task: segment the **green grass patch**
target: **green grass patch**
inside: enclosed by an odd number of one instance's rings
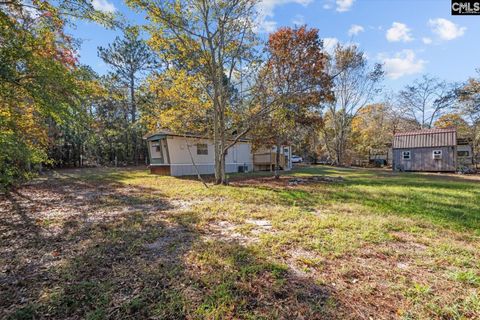
[[[48,191],[60,194],[63,185],[86,197],[93,192],[95,199],[75,202],[66,217],[53,215],[41,216],[48,204],[31,214],[33,223],[28,223],[28,212],[24,212],[6,226],[33,225],[38,229],[6,234],[19,247],[17,255],[26,252],[27,257],[12,258],[10,270],[22,270],[32,292],[27,303],[19,305],[8,315],[10,319],[66,318],[99,319],[117,318],[128,319],[221,319],[332,318],[351,319],[365,317],[419,319],[480,319],[479,289],[480,285],[480,181],[463,176],[399,173],[380,170],[353,169],[318,166],[285,172],[280,183],[266,179],[270,173],[232,175],[233,185],[205,187],[194,178],[179,178],[150,175],[146,170],[120,169],[94,169],[61,171],[52,178],[58,189]],[[289,178],[314,176],[343,177],[332,182],[311,182],[292,186],[287,183]],[[34,237],[38,244],[19,242],[24,234]],[[259,183],[237,183],[243,176]],[[27,273],[38,267],[34,276]],[[9,287],[10,294],[18,289]]]

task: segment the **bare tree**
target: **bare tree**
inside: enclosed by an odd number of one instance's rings
[[[397,94],[393,92],[386,92],[388,93],[382,94],[383,98],[383,104],[385,105],[387,117],[389,125],[389,131],[393,137],[397,132],[408,131],[418,129],[419,124],[416,120],[411,118],[406,115],[401,105]]]
[[[380,90],[379,84],[383,77],[383,73],[381,65],[377,64],[372,67],[369,66],[363,53],[355,45],[347,46],[343,46],[337,45],[331,61],[330,71],[335,99],[333,103],[328,104],[324,117],[324,124],[321,130],[327,152],[336,165],[344,164],[348,140],[351,129],[352,122],[359,110],[371,102],[374,97]]]
[[[414,120],[419,124],[422,129],[431,127],[435,120],[452,107],[454,93],[450,85],[436,78],[425,75],[422,78],[415,80],[412,85],[407,85],[404,89],[399,92],[398,99],[402,113]]]

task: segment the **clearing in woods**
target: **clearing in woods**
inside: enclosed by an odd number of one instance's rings
[[[232,177],[231,186],[211,186],[207,189],[197,180],[149,175],[146,169],[100,169],[60,170],[36,180],[0,198],[0,318],[23,319],[53,318],[58,319],[141,319],[229,319],[336,319],[480,319],[480,180],[476,177],[447,175],[394,173],[380,170],[346,169],[315,167],[291,171],[276,182],[263,173]]]

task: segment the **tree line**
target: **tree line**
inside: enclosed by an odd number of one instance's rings
[[[323,145],[314,150],[319,154],[328,158],[332,163],[337,165],[350,164],[356,159],[367,159],[372,155],[381,154],[386,155],[396,133],[404,131],[410,131],[433,128],[456,128],[458,137],[468,141],[477,157],[472,160],[478,161],[478,153],[480,145],[480,102],[479,98],[480,70],[476,70],[479,77],[469,79],[464,83],[449,83],[428,75],[424,75],[395,93],[382,93],[374,103],[370,102],[360,107],[352,110],[347,116],[351,121],[346,127],[347,144],[341,148],[337,148],[335,129],[336,124],[335,117],[327,113],[324,118],[326,123],[320,130]]]
[[[228,151],[239,139],[249,135],[257,145],[280,145],[290,143],[300,152],[315,160],[323,156],[336,165],[348,164],[354,156],[384,148],[395,132],[417,128],[455,126],[477,146],[479,142],[480,102],[480,78],[472,78],[461,84],[449,84],[426,75],[394,95],[382,91],[383,70],[380,64],[370,64],[363,52],[355,45],[337,45],[333,52],[327,52],[317,29],[302,26],[293,28],[284,27],[269,35],[265,42],[257,35],[258,23],[255,0],[181,1],[130,0],[126,2],[132,9],[144,12],[148,18],[146,26],[130,26],[120,17],[95,10],[89,0],[27,2],[12,0],[0,2],[0,140],[0,185],[7,187],[24,180],[46,167],[146,164],[146,148],[142,136],[164,127],[183,134],[194,132],[210,137],[214,140],[215,184],[228,183],[225,171],[225,157]],[[107,75],[99,75],[89,67],[80,64],[76,52],[78,42],[65,32],[65,27],[81,19],[97,22],[108,28],[118,28],[123,33],[111,43],[98,48],[98,56],[110,67]]]

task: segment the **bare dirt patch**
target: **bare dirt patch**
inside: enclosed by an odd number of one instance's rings
[[[310,176],[308,177],[301,177],[289,179],[288,184],[289,185],[293,186],[301,184],[318,183],[337,183],[342,182],[344,181],[343,177],[318,176]]]
[[[257,241],[257,239],[253,237],[246,236],[234,230],[239,226],[235,224],[228,221],[220,221],[216,222],[210,222],[207,228],[208,232],[205,233],[204,238],[207,239],[221,239],[221,240],[237,242],[242,245],[245,245]]]
[[[157,258],[161,257],[163,261],[167,263],[174,264],[178,262],[170,257],[177,257],[181,252],[185,252],[190,248],[195,237],[193,232],[188,228],[177,224],[173,224],[166,222],[168,226],[155,241],[145,244],[143,248],[147,249],[147,253]]]
[[[241,178],[237,177],[231,181],[231,185],[236,186],[254,186],[273,187],[277,188],[282,187],[294,187],[298,185],[312,184],[329,183],[339,183],[344,181],[343,177],[319,176],[293,177],[289,176],[280,176],[278,180],[273,177],[269,177]]]

